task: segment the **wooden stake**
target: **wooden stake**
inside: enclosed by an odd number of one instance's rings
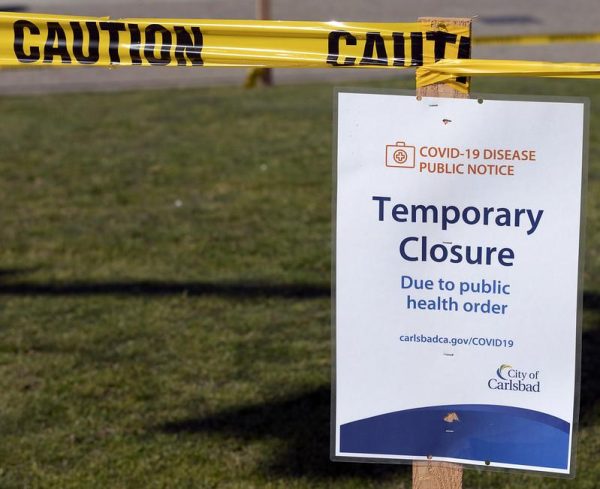
[[[463,489],[462,479],[463,470],[462,465],[443,462],[421,461],[413,461],[412,484],[413,489]]]
[[[271,20],[271,0],[256,0],[256,18],[259,20]],[[260,70],[259,75],[260,79],[265,86],[272,86],[273,84],[272,70],[269,68],[265,68]]]
[[[468,98],[469,94],[462,93],[456,90],[450,85],[442,83],[436,83],[425,87],[417,88],[417,96],[428,97]],[[471,35],[472,18],[448,18],[426,17],[419,17],[419,22],[427,24],[427,27],[437,31],[442,25],[457,25],[469,28],[469,35]]]
[[[412,483],[413,489],[462,489],[462,479],[463,469],[460,464],[456,464],[441,462],[428,461],[413,461]],[[437,83],[425,87],[417,88],[417,96],[430,97],[468,98],[469,94],[462,93],[456,90],[451,86],[443,83]],[[435,30],[443,24],[447,25],[451,24],[469,27],[469,34],[471,30],[471,18],[449,18],[423,17],[418,20],[423,23],[427,23],[432,30]]]

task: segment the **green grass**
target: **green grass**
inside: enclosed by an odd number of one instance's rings
[[[1,98],[0,207],[0,488],[320,488],[409,488],[411,471],[405,466],[329,463],[331,155],[332,95],[331,86],[300,86],[251,91],[233,88]],[[476,80],[474,90],[481,92],[591,96],[592,108],[586,263],[586,294],[581,423],[577,478],[573,481],[467,470],[465,488],[596,488],[600,479],[600,297],[600,230],[600,84],[593,81]],[[404,81],[372,83],[378,87],[409,88]]]

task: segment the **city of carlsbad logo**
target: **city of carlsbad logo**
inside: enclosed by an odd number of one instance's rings
[[[503,380],[509,380],[503,373],[504,370],[513,368],[511,365],[503,364],[497,369],[497,373],[496,371],[498,377]]]
[[[511,365],[502,363],[496,371],[496,377],[493,377],[488,380],[488,388],[494,390],[526,392],[532,392],[539,393],[541,388],[540,371],[528,371],[515,368]]]

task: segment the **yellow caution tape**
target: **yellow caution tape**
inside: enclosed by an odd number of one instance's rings
[[[549,34],[545,35],[541,34],[525,35],[497,36],[484,36],[473,38],[473,44],[478,46],[483,45],[505,45],[509,44],[524,45],[539,45],[557,43],[600,42],[600,33],[567,33],[563,34]]]
[[[256,87],[263,76],[267,72],[268,68],[256,67],[249,70],[244,83],[244,88],[248,88],[248,89]]]
[[[470,60],[471,39],[468,26],[441,23],[434,29],[431,23],[367,23],[231,20],[157,19],[130,19],[110,20],[105,17],[87,17],[38,14],[0,13],[0,67],[31,66],[75,66],[80,65],[103,66],[202,66],[270,68],[274,67],[331,68],[397,68],[417,67],[417,87],[437,83],[447,83],[464,92],[468,90],[468,77],[476,75],[600,78],[600,64],[572,63],[553,63],[524,61]],[[515,42],[563,42],[569,38],[590,41],[600,38],[596,33],[575,35],[519,36],[484,38],[482,44],[511,39]]]
[[[417,69],[417,88],[437,83],[445,83],[452,82],[458,76],[497,76],[569,78],[592,79],[600,79],[600,64],[588,63],[557,63],[537,61],[497,60],[481,60],[477,59],[451,60],[445,59],[431,65],[421,67]]]
[[[0,66],[86,65],[105,66],[118,65],[169,66],[324,67],[397,68],[417,66],[444,58],[469,57],[470,39],[468,27],[449,25],[435,31],[423,23],[364,23],[231,20],[137,19],[109,20],[105,18],[97,18],[33,14],[1,13],[0,18]]]

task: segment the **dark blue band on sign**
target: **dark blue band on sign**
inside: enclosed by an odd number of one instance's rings
[[[495,463],[564,469],[568,468],[569,454],[570,424],[562,419],[536,411],[513,407],[490,405],[449,405],[413,409],[385,414],[345,424],[340,428],[340,449],[343,454],[416,456],[430,456],[460,459],[475,462],[489,461]]]

